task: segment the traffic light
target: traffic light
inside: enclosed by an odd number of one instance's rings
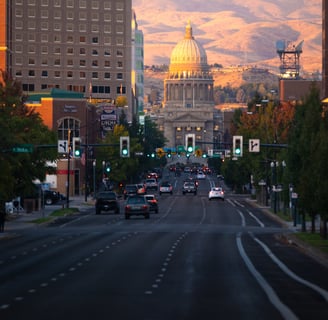
[[[243,153],[243,136],[233,136],[233,156],[238,157],[242,157]]]
[[[193,152],[194,148],[193,137],[189,136],[187,139],[187,151],[189,154]]]
[[[124,158],[130,157],[130,141],[129,136],[121,136],[120,139],[120,156]]]
[[[105,171],[108,175],[110,173],[111,169],[110,163],[108,161],[105,166]]]
[[[167,157],[170,158],[172,157],[171,150],[172,149],[168,149],[167,152]]]
[[[74,137],[73,140],[73,157],[76,158],[80,158],[82,154],[81,145],[81,139],[77,137]]]

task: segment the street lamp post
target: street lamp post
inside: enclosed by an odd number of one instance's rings
[[[93,162],[93,197],[95,200],[96,196],[96,158]]]

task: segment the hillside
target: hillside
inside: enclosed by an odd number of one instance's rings
[[[277,71],[280,61],[276,51],[276,40],[287,40],[297,44],[304,40],[303,51],[301,58],[301,62],[305,71],[310,72],[321,70],[322,24],[321,11],[321,0],[254,0],[250,1],[240,0],[209,0],[199,5],[199,0],[182,1],[178,0],[169,0],[165,1],[159,0],[133,0],[133,6],[136,12],[139,28],[144,32],[145,60],[145,65],[152,65],[169,64],[170,54],[177,42],[183,38],[186,24],[189,19],[193,27],[194,38],[201,43],[206,50],[209,64],[219,63],[226,67],[233,65],[252,65]]]

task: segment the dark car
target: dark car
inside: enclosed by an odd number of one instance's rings
[[[96,212],[96,214],[100,214],[102,210],[103,211],[109,211],[113,210],[116,214],[120,214],[120,206],[116,193],[111,191],[103,191],[105,192],[100,192],[97,194],[95,206]]]
[[[184,182],[184,184],[182,190],[183,195],[185,195],[187,193],[193,193],[195,196],[197,193],[197,188],[195,182]]]
[[[66,198],[58,192],[49,190],[43,190],[43,199],[45,204],[48,205],[54,204],[62,200]]]
[[[152,194],[148,195],[145,195],[146,200],[147,200],[150,205],[150,211],[155,211],[153,212],[157,213],[159,212],[159,208],[158,201],[155,195],[151,195]]]
[[[150,205],[145,197],[146,196],[137,195],[135,196],[129,196],[126,202],[125,209],[125,218],[128,219],[133,215],[142,215],[147,219],[149,219],[150,215]]]
[[[124,195],[124,199],[127,199],[127,197],[132,195],[136,195],[138,191],[138,185],[136,184],[127,184],[124,189],[123,193]]]

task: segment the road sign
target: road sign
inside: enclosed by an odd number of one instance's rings
[[[31,144],[19,144],[17,145],[12,148],[12,152],[17,153],[32,153],[33,151],[33,145]]]
[[[57,144],[58,148],[57,146],[58,153],[67,153],[68,151],[68,149],[67,140],[58,140],[58,146]]]
[[[260,152],[260,140],[258,139],[249,139],[249,152]]]

